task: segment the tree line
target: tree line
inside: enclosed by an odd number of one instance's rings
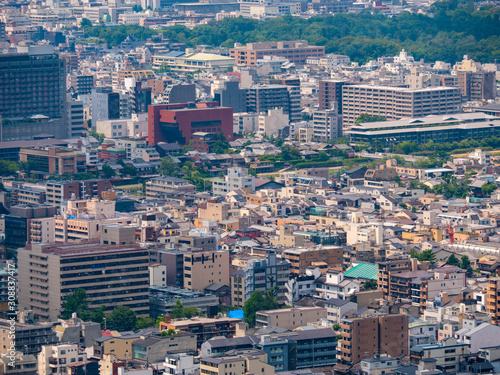
[[[376,12],[365,11],[359,14],[344,13],[312,17],[308,19],[287,15],[263,21],[245,18],[227,18],[190,29],[179,25],[165,28],[159,31],[167,38],[176,43],[185,43],[189,48],[203,44],[232,48],[235,42],[244,44],[252,42],[305,39],[312,45],[325,46],[327,53],[335,53],[349,55],[351,60],[363,63],[382,56],[395,55],[403,48],[417,59],[436,60],[453,63],[462,59],[465,54],[480,62],[491,62],[500,55],[500,9],[488,4],[478,9],[472,1],[465,3],[455,0],[435,2],[427,15],[405,12],[390,18]],[[139,40],[144,40],[159,32],[136,25],[120,25],[115,27],[93,26],[86,22],[82,22],[86,37],[103,39],[111,46],[117,46],[130,34]]]

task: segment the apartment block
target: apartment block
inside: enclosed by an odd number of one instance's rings
[[[52,324],[48,323],[28,324],[24,322],[16,322],[16,330],[15,351],[22,352],[27,355],[32,354],[37,355],[42,349],[43,345],[51,345],[57,343],[59,340],[52,328]],[[0,319],[0,338],[1,342],[0,347],[0,354],[4,355],[7,354],[10,349],[10,340],[9,336],[11,333],[10,329],[11,325],[9,320],[5,319]]]
[[[496,84],[495,73],[494,71],[488,72],[480,71],[476,72],[470,71],[457,71],[458,81],[458,85],[461,91],[463,101],[478,101],[495,99],[496,91]]]
[[[204,375],[244,375],[250,373],[258,373],[264,375],[274,375],[275,371],[275,368],[267,363],[268,357],[267,353],[259,350],[250,350],[237,352],[234,355],[214,358],[202,358],[200,362],[200,373]]]
[[[321,142],[332,141],[336,140],[342,136],[342,117],[338,115],[337,111],[334,108],[333,110],[313,111],[313,140]]]
[[[245,46],[235,45],[235,48],[230,49],[229,53],[230,57],[234,58],[237,64],[252,66],[257,64],[257,60],[261,59],[265,56],[282,56],[288,59],[289,61],[300,64],[305,64],[307,58],[312,56],[323,57],[325,54],[325,46],[309,46],[307,41],[303,40],[298,40],[296,41],[264,42],[258,43],[249,43]]]
[[[13,182],[11,192],[11,199],[10,201],[11,205],[26,204],[41,204],[45,203],[46,199],[46,189],[36,187],[26,186],[25,187],[23,183]]]
[[[400,260],[395,260],[383,262],[378,262],[378,289],[381,289],[386,297],[391,294],[390,281],[390,275],[412,270],[411,269],[411,263],[409,259],[402,259]]]
[[[264,292],[274,287],[278,287],[277,298],[280,302],[286,300],[286,283],[288,280],[290,273],[290,263],[286,260],[278,261],[274,250],[268,250],[266,254],[266,258],[262,260],[248,263],[244,269],[245,275],[245,303],[255,291],[259,291]]]
[[[243,270],[238,270],[231,275],[231,284],[230,282],[231,290],[231,306],[239,307],[243,307],[245,302],[245,280],[244,276],[245,274]]]
[[[490,278],[487,284],[486,307],[486,312],[491,313],[491,323],[496,325],[500,325],[500,278]]]
[[[408,315],[396,314],[394,315],[374,316],[361,318],[343,319],[341,325],[341,341],[339,359],[344,363],[353,365],[368,357],[372,357],[376,354],[385,354],[391,357],[400,357],[409,354]]]
[[[227,173],[224,177],[224,179],[217,179],[219,178],[212,179],[212,184],[213,194],[223,196],[232,191],[246,188],[255,191],[255,177],[248,174],[248,169],[244,168],[234,167],[236,168],[228,168]]]
[[[230,283],[229,267],[230,265],[229,252],[217,250],[218,251],[194,251],[186,252],[184,256],[184,288],[186,289],[202,291],[211,284],[216,283],[227,285]]]
[[[150,199],[155,199],[162,198],[165,194],[174,190],[184,192],[194,192],[196,187],[188,182],[190,181],[179,178],[173,177],[157,177],[152,179],[146,183],[146,197]]]
[[[466,355],[470,354],[469,346],[464,343],[458,343],[456,338],[451,337],[441,341],[440,343],[428,345],[419,345],[411,349],[410,358],[413,362],[422,362],[429,358],[432,358],[436,361],[436,365],[441,369],[447,373],[453,374],[459,372],[461,363]]]
[[[46,175],[54,174],[61,175],[67,175],[85,172],[86,168],[86,156],[82,151],[67,148],[57,147],[45,147],[35,148],[21,148],[19,152],[20,161],[31,163],[34,165],[32,172],[39,172]]]
[[[295,86],[275,85],[254,85],[247,88],[246,103],[246,111],[260,113],[265,112],[267,113],[271,110],[281,108],[284,114],[287,114],[290,122],[297,122],[300,118],[300,87]]]
[[[283,251],[283,258],[289,262],[290,262],[290,267],[291,273],[297,275],[305,272],[306,268],[317,262],[323,262],[327,264],[329,268],[342,268],[343,262],[343,250],[341,247],[331,246],[324,246],[320,248],[302,249],[287,249]]]
[[[461,100],[460,88],[448,87],[432,87],[420,89],[412,89],[396,87],[361,85],[344,85],[342,88],[342,104],[343,128],[348,128],[355,125],[356,119],[363,113],[374,115],[384,116],[388,120],[397,120],[405,117],[408,118],[421,117],[431,115],[442,115],[460,112]]]
[[[63,118],[65,114],[66,90],[65,60],[60,58],[55,52],[53,46],[17,46],[17,53],[9,53],[0,55],[0,80],[2,84],[0,88],[0,115],[4,118],[24,118],[35,115],[40,115],[50,118]],[[51,134],[55,134],[48,128],[44,129]],[[5,133],[4,138],[9,138]]]
[[[256,326],[261,327],[277,327],[289,330],[293,330],[299,327],[307,325],[309,323],[313,323],[327,318],[327,309],[323,307],[299,307],[297,308],[279,309],[275,310],[257,311],[256,314]]]
[[[19,301],[20,309],[31,309],[43,321],[55,321],[60,314],[60,309],[67,295],[79,288],[86,289],[90,302],[89,308],[96,308],[103,305],[107,306],[108,312],[118,305],[127,306],[141,315],[149,313],[149,276],[148,265],[149,257],[148,250],[141,248],[138,244],[120,245],[102,245],[98,243],[81,243],[79,244],[32,244],[18,250],[19,274]]]
[[[38,358],[38,374],[40,375],[61,374],[67,371],[69,366],[73,364],[84,362],[87,360],[87,354],[79,349],[77,344],[59,344],[57,345],[51,345],[43,346]]]
[[[63,181],[48,181],[46,184],[46,197],[47,203],[57,205],[64,201],[67,201],[73,198],[79,199],[84,198],[93,198],[100,197],[102,193],[113,188],[109,180],[102,179],[103,180]]]
[[[200,348],[202,343],[216,336],[223,336],[228,339],[232,338],[236,330],[236,324],[240,323],[241,319],[223,317],[219,318],[201,318],[196,318],[168,321],[168,317],[165,322],[161,322],[159,327],[161,332],[169,329],[173,329],[179,331],[196,334],[197,338],[197,347]]]
[[[338,113],[342,115],[342,87],[345,85],[350,85],[354,83],[340,80],[324,80],[319,82],[318,94],[319,98],[319,111],[331,110],[333,106],[338,109]]]

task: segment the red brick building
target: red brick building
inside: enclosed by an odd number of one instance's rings
[[[221,131],[228,140],[232,140],[233,136],[233,108],[219,107],[217,102],[206,102],[206,103],[155,105],[150,105],[148,109],[148,144],[155,145],[160,142],[172,143],[177,142],[182,145],[188,144],[194,133],[200,132],[213,133],[217,134]]]

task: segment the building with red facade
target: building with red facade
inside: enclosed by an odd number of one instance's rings
[[[233,112],[232,108],[224,107],[219,107],[217,102],[208,102],[204,103],[195,103],[156,105],[150,105],[148,109],[148,141],[150,145],[155,145],[161,142],[174,143],[176,142],[182,145],[188,144],[195,133],[200,132],[213,133],[217,134],[221,131],[227,139],[231,140],[233,136]]]

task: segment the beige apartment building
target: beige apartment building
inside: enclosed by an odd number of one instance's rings
[[[488,280],[487,288],[486,305],[486,311],[491,314],[491,323],[497,325],[500,323],[500,278],[492,278]]]
[[[206,204],[200,204],[198,211],[198,217],[202,219],[216,220],[220,222],[229,219],[229,205],[225,202],[220,203],[215,199],[209,199]]]
[[[309,249],[311,248],[303,249],[288,249],[283,251],[283,257],[290,262],[290,269],[292,274],[297,274],[304,273],[306,268],[317,262],[323,262],[327,264],[329,268],[341,268],[343,264],[343,251],[342,247],[332,246],[322,246],[321,248]]]
[[[277,309],[276,310],[258,311],[256,314],[256,325],[259,327],[277,327],[292,330],[305,325],[319,321],[321,319],[327,319],[327,309],[323,307],[301,307],[299,308]]]
[[[33,310],[34,314],[39,316],[40,321],[55,321],[61,312],[61,307],[66,296],[79,288],[85,289],[90,301],[89,308],[96,308],[103,305],[107,306],[108,313],[115,307],[120,305],[127,306],[141,315],[149,313],[149,273],[148,269],[149,253],[147,249],[141,248],[138,244],[118,245],[102,245],[97,242],[74,244],[30,244],[18,251],[19,283],[19,304],[20,310],[26,309]]]
[[[252,66],[257,64],[257,60],[261,59],[265,56],[281,56],[286,58],[291,62],[302,64],[305,64],[308,57],[323,57],[325,54],[325,46],[309,46],[307,40],[297,40],[295,41],[263,42],[257,43],[249,43],[245,46],[236,46],[229,51],[229,56],[235,59],[236,64],[240,64]]]
[[[146,183],[146,197],[150,199],[155,199],[162,198],[166,194],[173,191],[190,192],[195,192],[196,189],[194,185],[190,184],[188,180],[183,179],[174,177],[158,177],[152,179]]]
[[[203,375],[240,375],[249,374],[274,375],[275,371],[274,366],[267,364],[267,352],[256,350],[247,350],[249,351],[238,352],[237,355],[212,358],[211,357],[203,358],[200,363],[200,373]]]
[[[218,283],[226,285],[230,285],[230,259],[228,251],[216,250],[218,251],[193,251],[187,252],[184,256],[184,288],[194,290],[202,291],[208,286],[214,283]]]
[[[442,115],[460,112],[461,100],[461,95],[459,87],[432,87],[420,89],[413,89],[397,87],[362,85],[344,85],[342,88],[342,102],[343,128],[349,128],[355,124],[357,118],[363,113],[384,116],[388,120],[397,120],[403,118],[409,118],[422,117],[430,115]]]

